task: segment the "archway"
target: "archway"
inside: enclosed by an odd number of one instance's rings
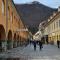
[[[4,50],[5,46],[5,41],[6,37],[5,30],[3,26],[4,25],[0,25],[0,52],[2,52]]]
[[[14,39],[13,48],[17,47],[17,43],[16,41],[17,37],[16,39],[16,33],[14,33]]]
[[[7,45],[7,49],[11,49],[12,47],[12,32],[13,31],[9,30],[8,35]]]
[[[19,37],[20,41],[20,47],[22,45],[21,38],[21,36]]]
[[[19,35],[17,35],[17,46],[19,47],[20,46],[20,42]]]

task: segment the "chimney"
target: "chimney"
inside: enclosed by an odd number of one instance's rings
[[[60,5],[58,8],[58,12],[60,12]]]

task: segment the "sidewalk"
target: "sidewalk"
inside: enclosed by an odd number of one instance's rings
[[[43,59],[48,60],[60,60],[60,48],[59,50],[56,46],[52,45],[51,45],[47,44],[49,45],[44,45],[42,51],[39,50],[39,46],[37,44],[36,51],[34,51],[34,46],[32,45],[28,45],[28,46],[24,48],[25,47],[20,47],[12,49],[7,52],[6,53],[4,56],[1,57],[4,58],[4,57],[7,58],[23,58],[20,60],[24,59],[22,60],[45,60]]]
[[[16,47],[18,48],[14,48],[6,51],[7,52],[2,52],[0,53],[0,57],[2,57],[6,55],[7,54],[12,53],[16,53],[18,51],[23,50],[24,47]]]

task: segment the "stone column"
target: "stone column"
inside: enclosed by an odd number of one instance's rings
[[[20,42],[18,40],[17,44],[18,48],[20,46]]]
[[[13,46],[13,41],[11,41],[10,43],[10,47],[12,50]]]
[[[2,52],[8,51],[7,50],[7,42],[6,41],[2,41],[1,44],[2,45],[1,48]]]
[[[18,47],[17,46],[17,41],[14,41],[14,48]]]

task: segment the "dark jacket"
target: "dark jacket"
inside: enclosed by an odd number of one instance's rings
[[[40,41],[39,40],[39,45],[42,46],[42,42]]]

